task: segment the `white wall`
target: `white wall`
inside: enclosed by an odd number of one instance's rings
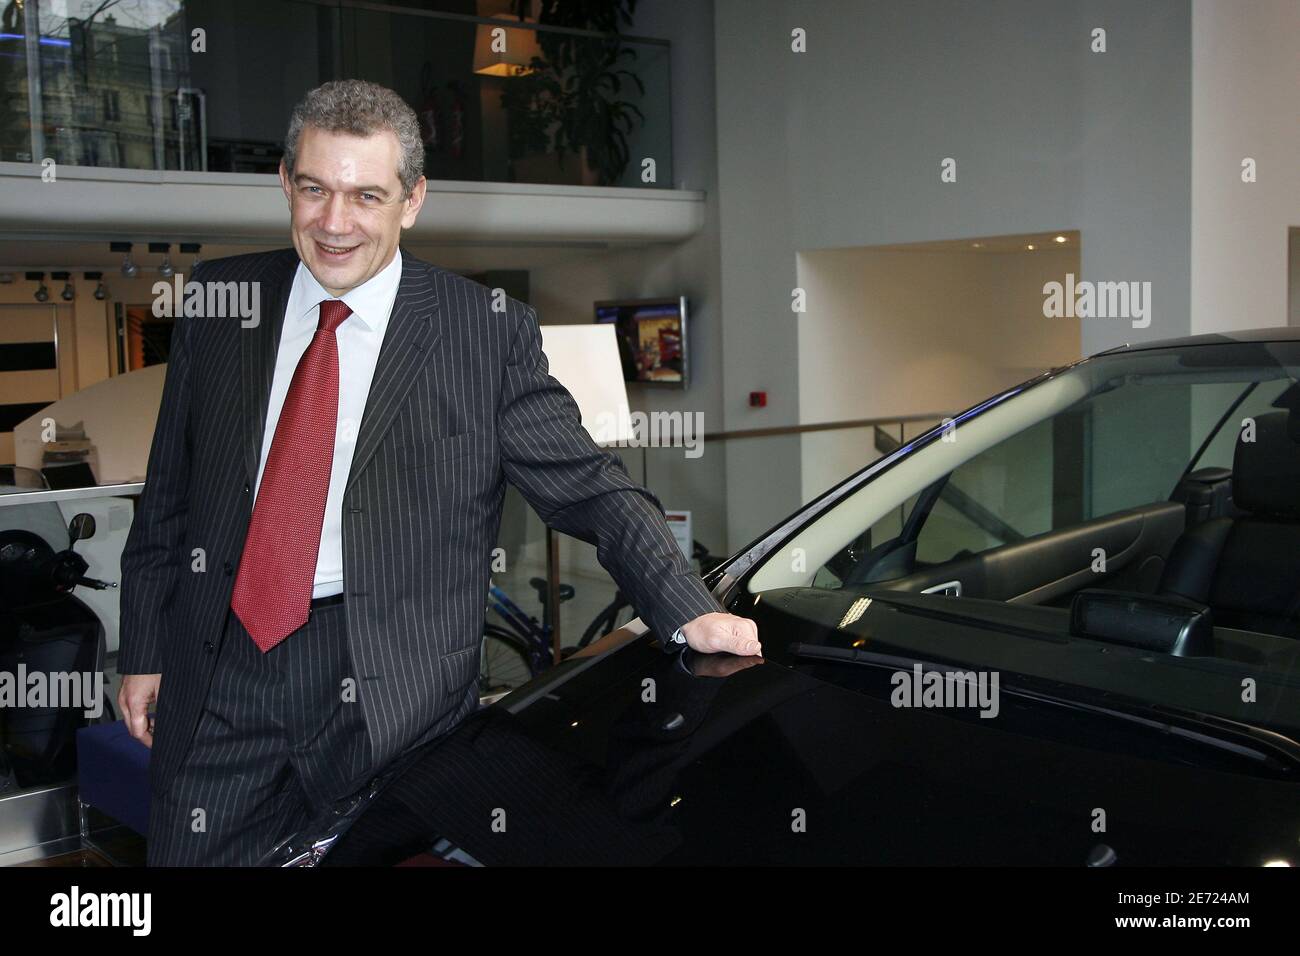
[[[712,2],[689,3],[646,3],[639,7],[630,33],[665,38],[671,42],[673,187],[705,192],[703,227],[686,241],[627,250],[576,251],[569,261],[530,271],[530,298],[542,322],[591,323],[594,300],[685,295],[689,298],[688,343],[692,383],[684,390],[628,385],[629,404],[633,410],[701,413],[705,433],[724,431],[723,401],[724,366],[736,361],[729,348],[724,355],[719,255],[720,221],[717,163]],[[650,449],[645,459],[634,449],[623,455],[634,480],[645,480],[667,509],[693,511],[694,535],[717,554],[744,543],[730,540],[726,528],[727,477],[724,445],[704,443],[702,456],[688,459],[681,449]]]
[[[1288,321],[1288,230],[1300,223],[1300,4],[1293,0],[1192,0],[1192,146],[1191,325],[1194,333],[1286,325]],[[1241,162],[1247,156],[1257,162],[1257,182],[1243,184]]]
[[[1183,335],[1189,330],[1190,12],[1187,0],[1004,0],[976,3],[959,0],[818,0],[717,0],[716,35],[724,313],[728,354],[725,402],[728,429],[790,425],[801,421],[797,329],[789,310],[799,251],[1070,229],[1082,233],[1081,279],[1151,281],[1154,301],[1151,328],[1136,330],[1110,319],[1085,322],[1081,332],[1084,354],[1128,341]],[[733,543],[754,537],[798,505],[802,489],[798,440],[766,439],[728,444],[728,521]],[[758,387],[770,391],[767,409],[748,409],[745,395]],[[957,183],[939,181],[942,158],[958,159]],[[1090,52],[1090,30],[1107,29],[1107,53]],[[791,53],[790,31],[807,30],[808,53]]]
[[[1043,317],[1043,284],[1079,272],[1079,250],[1050,248],[1033,252],[1003,253],[855,248],[817,251],[798,256],[798,280],[808,297],[808,311],[797,319],[800,420],[802,424],[929,413],[943,415],[957,412],[1046,369],[1079,359],[1079,319]],[[849,436],[839,431],[806,433],[802,438],[802,495],[805,502],[876,458],[867,429]]]

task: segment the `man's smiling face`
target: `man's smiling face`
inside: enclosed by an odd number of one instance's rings
[[[293,243],[299,255],[321,286],[337,298],[373,277],[391,262],[400,240],[401,230],[412,226],[424,200],[426,181],[422,176],[405,198],[398,175],[400,152],[397,136],[388,129],[363,137],[305,126],[299,135],[292,180],[282,162],[279,176],[290,206]]]

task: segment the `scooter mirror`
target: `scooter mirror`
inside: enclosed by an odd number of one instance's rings
[[[82,512],[76,515],[70,520],[69,529],[71,543],[95,536],[96,523],[92,514]]]

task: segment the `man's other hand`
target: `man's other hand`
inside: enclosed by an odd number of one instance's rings
[[[148,708],[157,701],[162,674],[134,675],[124,675],[117,699],[119,707],[128,728],[130,735],[151,748],[153,741],[152,717],[148,713]]]
[[[700,653],[711,653],[726,652],[742,656],[761,655],[761,645],[758,639],[756,623],[749,619],[723,612],[714,612],[699,616],[682,627],[682,634],[691,648]]]

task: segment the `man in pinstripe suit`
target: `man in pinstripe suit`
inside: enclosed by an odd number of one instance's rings
[[[655,496],[631,481],[616,457],[589,439],[571,395],[549,374],[534,309],[401,251],[400,232],[414,223],[424,198],[423,150],[415,114],[392,90],[359,81],[338,81],[311,91],[291,117],[280,177],[290,209],[294,248],[203,263],[191,277],[199,289],[255,288],[257,322],[212,314],[211,301],[189,303],[178,317],[145,486],[122,560],[120,705],[133,735],[151,747],[150,865],[248,864],[319,811],[353,792],[394,758],[452,729],[475,708],[482,621],[506,480],[515,485],[550,526],[595,545],[601,561],[668,649],[759,654],[754,622],[725,613],[679,552]]]

